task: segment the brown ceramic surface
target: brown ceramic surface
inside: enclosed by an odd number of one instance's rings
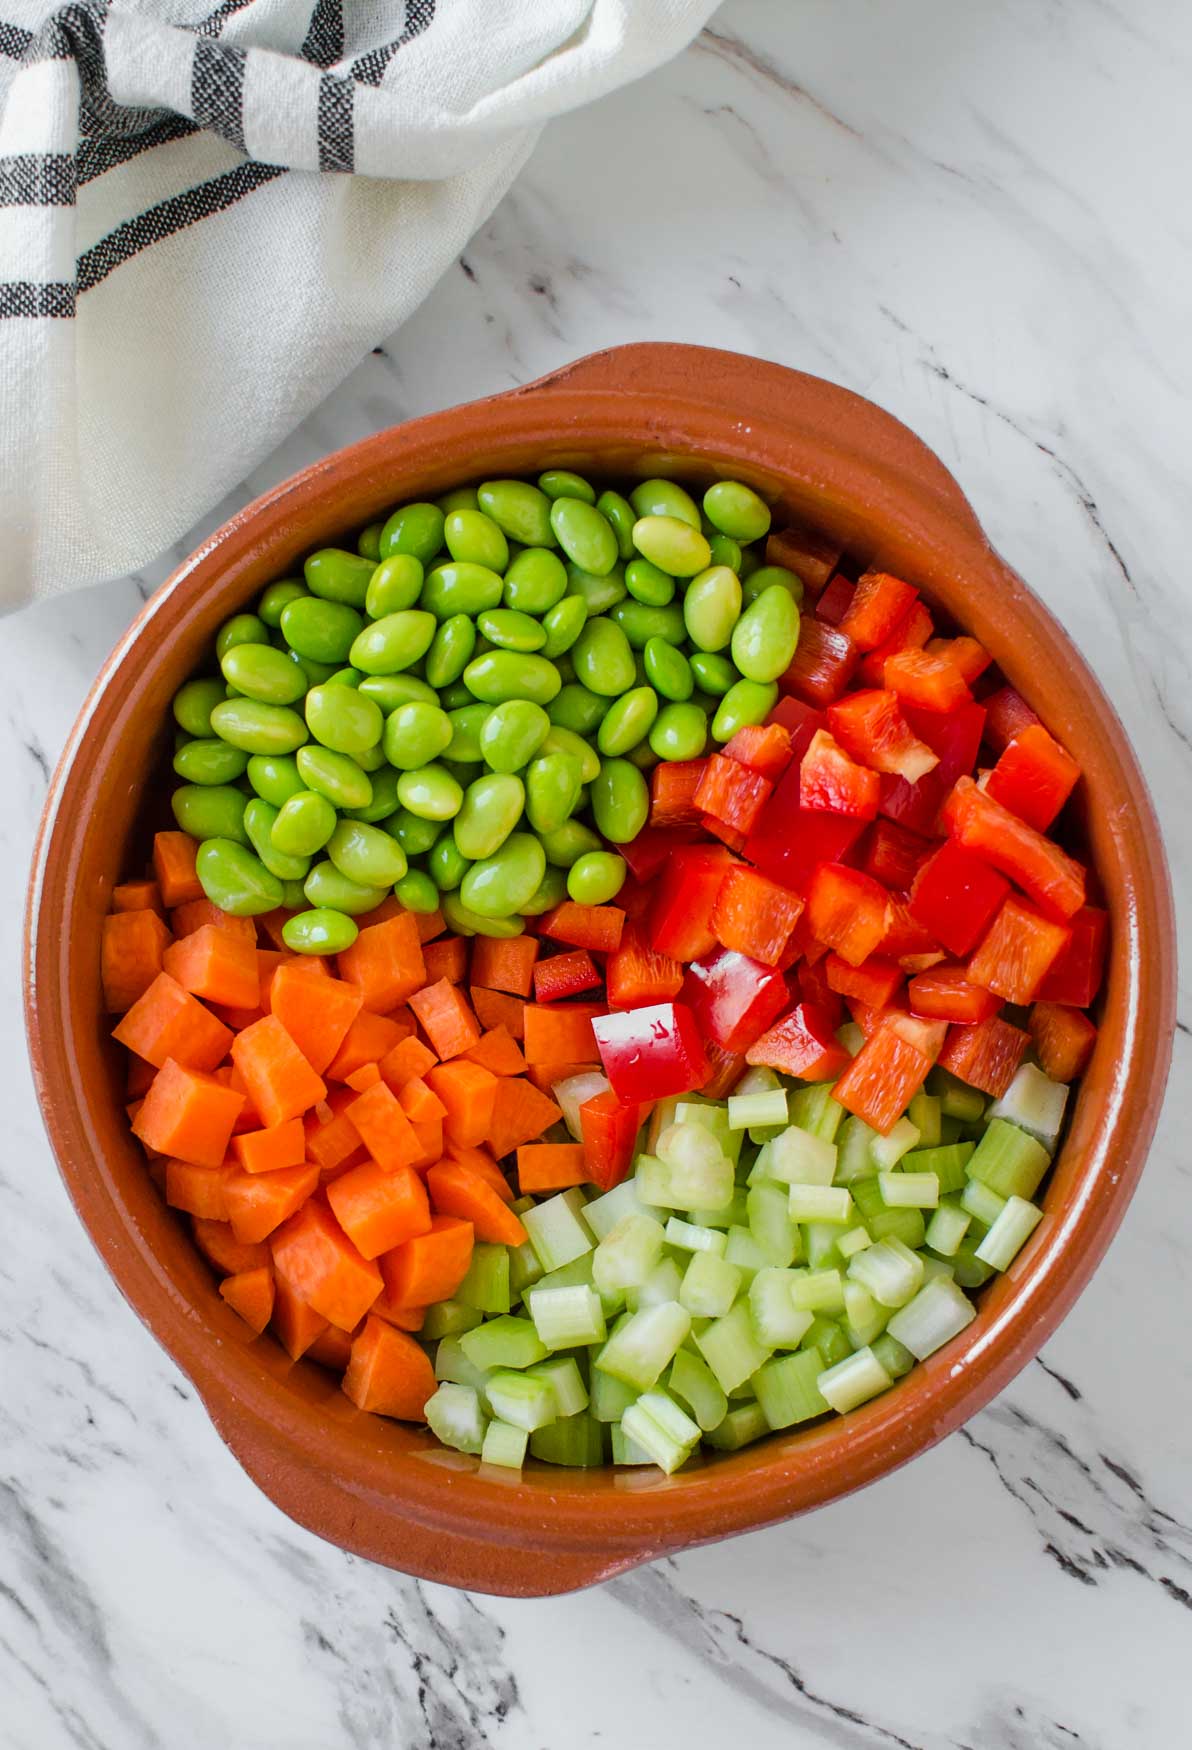
[[[156,593],[110,658],[76,724],[50,790],[35,858],[29,906],[27,1013],[37,1085],[51,1141],[72,1199],[122,1292],[198,1389],[220,1434],[259,1486],[293,1519],[351,1551],[418,1576],[483,1591],[538,1596],[583,1586],[665,1553],[786,1518],[846,1494],[898,1466],[970,1418],[1032,1358],[1086,1284],[1122,1217],[1140,1172],[1161,1103],[1174,1021],[1174,936],[1168,880],[1152,805],[1118,720],[1078,653],[1048,613],[989,547],[955,480],[912,434],[872,404],[822,381],[740,356],[688,347],[643,345],[598,354],[530,387],[393,428],[323,461],[256,502],[220,530]],[[1088,844],[1113,918],[1099,1041],[1045,1194],[1045,1218],[1009,1272],[983,1292],[975,1324],[891,1391],[841,1420],[771,1438],[671,1477],[636,1470],[579,1472],[529,1465],[520,1478],[443,1449],[426,1433],[355,1411],[331,1374],[306,1361],[293,1365],[270,1337],[251,1342],[177,1218],[155,1191],[123,1113],[122,1072],[99,998],[98,939],[110,892],[144,834],[137,811],[162,749],[171,694],[204,655],[220,622],[314,547],[353,533],[399,500],[431,496],[465,479],[538,471],[549,464],[637,477],[666,472],[698,483],[733,474],[844,541],[854,555],[910,578],[980,640],[1083,767]]]

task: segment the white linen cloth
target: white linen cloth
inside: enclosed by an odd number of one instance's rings
[[[204,15],[202,0],[0,0],[0,608],[130,571],[153,558],[237,483],[353,366],[419,304],[509,186],[547,120],[644,74],[690,41],[714,9],[714,0],[224,0]]]

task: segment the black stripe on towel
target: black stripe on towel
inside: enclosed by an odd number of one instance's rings
[[[222,0],[222,3],[198,22],[188,27],[201,37],[218,37],[228,19],[247,6],[252,4],[254,0]]]
[[[354,138],[353,127],[354,87],[351,80],[324,74],[320,81],[318,107],[319,165],[321,171],[351,173],[354,168]]]
[[[75,316],[75,285],[66,282],[35,283],[31,282],[0,282],[0,320],[11,318],[69,318]]]
[[[170,116],[141,133],[123,137],[91,138],[80,139],[77,149],[78,181],[80,186],[91,181],[155,147],[188,137],[200,131],[199,125],[187,117]]]
[[[165,201],[119,226],[78,259],[78,288],[81,293],[101,283],[109,274],[147,248],[214,214],[227,210],[256,189],[286,174],[283,167],[249,162]]]
[[[15,60],[22,59],[33,40],[33,33],[17,25],[0,21],[0,55]]]
[[[0,207],[48,207],[73,205],[75,200],[76,170],[74,157],[70,154],[24,153],[0,157]]]
[[[351,76],[359,82],[375,87],[381,84],[389,62],[401,47],[427,29],[434,19],[436,0],[406,0],[405,28],[398,37],[377,48],[370,50],[352,62]]]
[[[328,68],[343,56],[345,45],[342,0],[316,0],[306,37],[300,51],[302,58],[319,67]]]
[[[243,102],[246,59],[246,50],[198,37],[196,41],[192,69],[191,92],[191,110],[195,120],[216,132],[241,151],[245,151]]]

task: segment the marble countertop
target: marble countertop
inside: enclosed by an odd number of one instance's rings
[[[0,1148],[0,1740],[3,1750],[330,1750],[338,1745],[428,1750],[576,1750],[615,1742],[644,1750],[744,1738],[757,1750],[902,1746],[906,1750],[1169,1750],[1188,1742],[1192,1632],[1192,1277],[1188,1222],[1192,1002],[1184,985],[1171,1095],[1141,1188],[1105,1264],[1045,1352],[982,1414],[930,1454],[860,1496],[781,1528],[665,1561],[580,1596],[532,1603],[461,1595],[354,1561],[287,1522],[222,1448],[193,1392],[120,1299],[66,1202],[43,1136],[24,1060],[17,988],[24,871],[49,770],[100,660],[191,539],[145,573],[19,613],[0,629],[0,980],[5,1139]],[[1192,14],[1174,0],[731,0],[687,54],[654,77],[550,128],[519,182],[423,311],[368,359],[205,526],[303,463],[392,421],[524,381],[600,345],[651,337],[721,344],[828,375],[875,398],[914,427],[960,477],[992,539],[1082,644],[1139,752],[1162,817],[1185,928],[1192,910],[1192,590],[1188,571],[1192,238],[1186,221]]]

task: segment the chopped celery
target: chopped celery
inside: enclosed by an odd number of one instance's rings
[[[1033,1063],[1022,1063],[1006,1092],[990,1106],[988,1114],[989,1120],[1005,1119],[1030,1134],[1049,1151],[1053,1150],[1062,1124],[1069,1090],[1066,1085],[1052,1080]]]
[[[881,1171],[878,1176],[879,1187],[885,1204],[889,1207],[925,1209],[934,1209],[938,1208],[940,1189],[938,1177],[933,1172]]]
[[[596,1246],[593,1258],[593,1282],[601,1293],[640,1287],[661,1256],[665,1235],[662,1224],[646,1213],[630,1213],[623,1216]]]
[[[842,1259],[846,1260],[873,1243],[872,1237],[864,1226],[857,1226],[846,1231],[836,1242],[837,1250]]]
[[[544,1271],[531,1243],[528,1239],[518,1246],[509,1248],[509,1281],[512,1300],[523,1297],[527,1289],[542,1278]]]
[[[967,1164],[975,1148],[973,1142],[961,1142],[947,1145],[916,1149],[902,1158],[901,1167],[905,1173],[932,1172],[938,1178],[941,1196],[962,1190],[967,1180]]]
[[[652,1465],[655,1461],[649,1453],[626,1435],[619,1421],[612,1423],[609,1431],[610,1435],[612,1462],[616,1465]]]
[[[595,1198],[584,1207],[583,1220],[599,1242],[625,1214],[646,1211],[638,1196],[635,1181],[631,1176],[605,1194]]]
[[[749,1231],[759,1251],[770,1265],[784,1267],[793,1263],[801,1248],[801,1237],[789,1214],[787,1190],[777,1183],[760,1182],[751,1187],[747,1194],[747,1211]]]
[[[550,1381],[509,1370],[495,1372],[489,1379],[486,1388],[487,1399],[494,1415],[531,1433],[556,1419],[558,1411]]]
[[[669,1391],[688,1408],[702,1430],[706,1431],[716,1427],[723,1421],[728,1409],[726,1396],[706,1363],[696,1354],[683,1347],[677,1354],[670,1370],[667,1383]]]
[[[573,1261],[592,1249],[594,1243],[591,1232],[583,1218],[584,1198],[579,1188],[572,1188],[538,1204],[522,1218],[531,1243],[544,1271],[549,1272]]]
[[[655,1154],[659,1137],[674,1121],[675,1112],[682,1096],[669,1096],[657,1102],[651,1115],[646,1132],[645,1151],[651,1155]]]
[[[679,1263],[671,1256],[663,1256],[639,1288],[626,1291],[626,1303],[632,1311],[645,1306],[657,1305],[679,1298],[683,1272]]]
[[[716,1429],[705,1431],[704,1442],[716,1449],[724,1451],[736,1451],[760,1438],[769,1431],[769,1425],[759,1402],[755,1401],[731,1408]]]
[[[1050,1163],[1049,1153],[1034,1136],[1003,1119],[998,1118],[991,1121],[968,1164],[968,1174],[1005,1198],[1014,1194],[1027,1200],[1033,1196]]]
[[[1010,1195],[1003,1209],[976,1250],[975,1256],[980,1261],[1002,1272],[1007,1268],[1042,1218],[1042,1211],[1032,1203],[1017,1195]]]
[[[891,1377],[895,1381],[910,1371],[916,1360],[909,1350],[889,1333],[888,1329],[872,1342],[871,1347],[875,1356]]]
[[[836,1037],[839,1042],[850,1055],[855,1057],[860,1050],[865,1041],[865,1035],[863,1030],[857,1022],[849,1021],[836,1029]]]
[[[735,1187],[733,1164],[724,1155],[708,1156],[697,1146],[695,1151],[675,1163],[651,1156],[638,1156],[635,1178],[638,1196],[642,1203],[671,1210],[704,1211],[724,1208],[732,1199]],[[711,1137],[711,1133],[693,1125],[684,1127],[687,1133]]]
[[[980,1091],[970,1086],[937,1065],[931,1071],[929,1079],[929,1091],[940,1100],[941,1115],[955,1118],[963,1122],[974,1123],[980,1121],[985,1111],[985,1097]]]
[[[754,1182],[763,1178],[783,1183],[828,1186],[832,1185],[837,1163],[837,1149],[832,1141],[792,1125],[766,1145],[764,1169],[761,1156],[753,1169]]]
[[[589,1403],[589,1394],[575,1358],[561,1356],[534,1364],[528,1371],[529,1376],[547,1381],[553,1388],[559,1418],[568,1418],[587,1408]]]
[[[803,1222],[800,1230],[807,1264],[813,1270],[836,1268],[841,1265],[842,1259],[838,1247],[838,1241],[841,1236],[841,1224],[812,1221]]]
[[[993,1267],[976,1256],[981,1240],[970,1230],[951,1260],[956,1282],[966,1290],[982,1286],[994,1273]]]
[[[533,1196],[526,1195],[516,1198],[510,1206],[514,1213],[519,1215],[523,1213],[528,1209],[534,1206],[535,1200]]]
[[[789,1269],[770,1267],[757,1272],[749,1286],[748,1299],[753,1327],[761,1344],[770,1350],[797,1348],[815,1316],[811,1310],[796,1307],[792,1297],[793,1272]]]
[[[639,1395],[638,1389],[592,1365],[590,1381],[590,1412],[599,1422],[614,1423],[619,1421],[624,1411]]]
[[[867,1289],[857,1282],[849,1280],[844,1283],[845,1321],[846,1334],[853,1348],[858,1349],[866,1346],[885,1329],[890,1317],[888,1309],[879,1306]]]
[[[927,1227],[925,1239],[928,1248],[943,1257],[951,1257],[959,1247],[972,1222],[972,1216],[955,1199],[943,1199]]]
[[[603,1440],[600,1423],[584,1412],[539,1427],[531,1432],[529,1445],[532,1456],[546,1462],[577,1468],[593,1468],[604,1463]]]
[[[906,1117],[920,1131],[919,1141],[916,1147],[922,1149],[938,1146],[940,1142],[941,1101],[936,1097],[921,1090],[912,1097],[908,1106]]]
[[[888,1327],[890,1334],[918,1359],[923,1360],[964,1329],[976,1316],[976,1309],[960,1288],[947,1277],[937,1276],[925,1284],[910,1302],[891,1317]]]
[[[761,1066],[750,1066],[735,1084],[734,1094],[739,1096],[768,1092],[785,1088],[782,1080],[774,1070]]]
[[[906,1153],[917,1147],[921,1139],[919,1129],[905,1116],[897,1121],[888,1134],[877,1136],[871,1145],[871,1156],[879,1171],[891,1171]]]
[[[859,1116],[849,1115],[838,1134],[835,1179],[837,1184],[850,1186],[857,1181],[871,1179],[876,1171],[870,1147],[880,1134],[869,1126]]]
[[[695,1124],[709,1131],[715,1138],[722,1154],[736,1164],[743,1141],[742,1135],[729,1124],[727,1106],[722,1103],[689,1098],[681,1099],[676,1109],[675,1120],[677,1125]]]
[[[727,1231],[733,1225],[748,1225],[747,1200],[747,1191],[742,1187],[735,1187],[732,1199],[720,1210],[694,1209],[688,1212],[692,1222],[698,1225]]]
[[[578,1284],[553,1288],[537,1287],[531,1290],[528,1297],[529,1312],[538,1336],[547,1351],[553,1351],[603,1341],[606,1336],[605,1317],[598,1294],[590,1285]]]
[[[420,1335],[427,1340],[434,1341],[447,1336],[457,1336],[479,1324],[483,1316],[478,1309],[466,1305],[455,1299],[447,1299],[428,1307]]]
[[[646,1391],[623,1415],[621,1425],[624,1434],[647,1453],[659,1467],[669,1474],[686,1462],[700,1438],[700,1428],[665,1391]]]
[[[696,1335],[697,1346],[722,1389],[728,1394],[748,1379],[768,1360],[771,1351],[759,1341],[754,1330],[747,1300],[741,1300],[725,1315],[716,1319]]]
[[[469,1269],[463,1281],[455,1291],[455,1299],[483,1313],[496,1314],[508,1313],[511,1306],[509,1252],[504,1245],[486,1242],[475,1242]]]
[[[873,1240],[896,1239],[906,1247],[917,1251],[925,1242],[925,1225],[922,1214],[917,1208],[885,1208],[866,1218],[866,1226]]]
[[[461,1337],[460,1346],[470,1362],[482,1371],[501,1368],[523,1369],[544,1358],[547,1350],[530,1319],[505,1315],[486,1321]]]
[[[789,1188],[788,1209],[791,1219],[797,1222],[820,1222],[828,1224],[844,1225],[852,1219],[854,1207],[849,1189],[813,1184],[792,1183]]]
[[[924,1283],[941,1277],[954,1281],[955,1275],[954,1267],[951,1261],[935,1256],[925,1251],[920,1254],[923,1264],[923,1279]]]
[[[728,1099],[728,1123],[731,1130],[749,1130],[755,1127],[782,1127],[788,1123],[788,1103],[786,1089],[776,1088],[771,1091],[731,1095]]]
[[[724,1258],[739,1269],[747,1282],[758,1269],[765,1267],[768,1260],[754,1238],[750,1229],[742,1227],[729,1228]]]
[[[594,1366],[644,1391],[651,1387],[670,1363],[690,1329],[692,1315],[677,1301],[639,1309],[615,1327],[596,1359]]]
[[[820,1374],[817,1381],[818,1389],[834,1410],[843,1413],[860,1405],[890,1387],[893,1381],[870,1347],[863,1347]]]
[[[509,1468],[519,1469],[523,1466],[529,1436],[525,1430],[500,1420],[494,1420],[489,1422],[484,1434],[481,1456],[483,1462]]]
[[[479,1454],[483,1445],[486,1421],[476,1389],[457,1383],[443,1383],[426,1403],[424,1413],[427,1423],[443,1444],[464,1452]]]
[[[709,1252],[696,1252],[691,1258],[683,1277],[679,1292],[680,1303],[693,1317],[712,1318],[723,1316],[731,1307],[741,1286],[742,1272],[739,1267],[726,1259]]]
[[[588,1251],[565,1265],[543,1275],[534,1286],[534,1290],[560,1287],[583,1286],[593,1286],[593,1265],[594,1251]]]
[[[723,1256],[728,1237],[723,1230],[694,1224],[672,1215],[666,1224],[665,1237],[667,1245],[686,1252],[707,1251]]]
[[[948,1146],[958,1141],[965,1140],[962,1136],[963,1123],[957,1118],[944,1112],[940,1119],[940,1134],[939,1141],[941,1146]]]
[[[436,1350],[434,1364],[435,1376],[438,1381],[468,1386],[484,1397],[491,1374],[488,1370],[475,1366],[466,1355],[458,1337],[448,1337],[439,1342]]]
[[[836,1314],[842,1311],[844,1306],[842,1277],[838,1268],[818,1269],[799,1269],[791,1272],[790,1290],[793,1304],[797,1309],[818,1313]]]
[[[790,1123],[828,1142],[833,1142],[844,1115],[844,1109],[832,1097],[834,1084],[819,1083],[799,1088],[789,1098]]]
[[[582,1071],[553,1085],[552,1091],[553,1097],[562,1111],[564,1121],[573,1141],[582,1142],[582,1132],[579,1117],[579,1107],[589,1099],[609,1090],[609,1081],[600,1071]]]
[[[856,1254],[848,1264],[849,1279],[860,1282],[883,1307],[894,1308],[904,1306],[919,1289],[923,1279],[923,1259],[897,1238],[887,1238]]]
[[[959,1198],[959,1204],[974,1220],[986,1228],[991,1227],[1003,1210],[1006,1199],[975,1178],[967,1182]]]
[[[782,1429],[823,1414],[830,1406],[816,1383],[822,1371],[821,1358],[817,1350],[811,1349],[766,1362],[753,1377],[759,1405],[769,1428]]]
[[[817,1317],[805,1335],[800,1346],[801,1351],[815,1350],[821,1358],[821,1367],[831,1366],[851,1353],[851,1346],[841,1325],[835,1320],[823,1317]]]

